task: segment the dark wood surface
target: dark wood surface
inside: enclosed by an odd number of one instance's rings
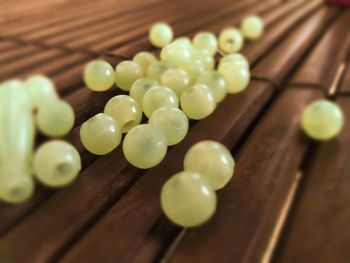
[[[325,4],[320,0],[304,0],[286,1],[274,0],[216,1],[114,0],[98,1],[84,0],[26,1],[22,0],[8,1],[0,0],[0,81],[15,77],[25,77],[34,73],[46,74],[54,80],[61,96],[71,103],[76,113],[76,121],[72,132],[65,138],[76,146],[82,156],[83,170],[76,181],[68,187],[58,190],[48,189],[38,185],[35,195],[27,202],[17,207],[0,203],[0,263],[87,262],[292,262],[300,263],[321,262],[349,262],[350,223],[350,168],[348,160],[350,156],[350,30],[350,10]],[[98,157],[87,152],[80,143],[79,131],[81,123],[102,110],[108,99],[123,92],[116,88],[104,93],[93,93],[84,86],[81,75],[85,63],[96,58],[104,58],[114,65],[144,50],[157,52],[148,42],[147,35],[150,25],[161,19],[173,25],[176,36],[191,36],[202,29],[218,33],[226,26],[237,25],[247,14],[258,13],[266,22],[266,31],[260,40],[246,43],[243,50],[252,66],[252,80],[247,90],[240,94],[227,96],[211,116],[203,120],[192,122],[188,135],[180,144],[169,148],[166,158],[157,166],[149,170],[139,170],[128,164],[124,158],[120,147],[106,156]],[[194,229],[181,229],[171,224],[162,213],[159,202],[160,189],[165,181],[173,174],[181,170],[184,155],[191,145],[205,138],[220,141],[230,148],[237,162],[235,176],[225,189],[218,191],[218,210],[209,223]],[[326,143],[311,142],[300,130],[300,114],[307,104],[318,98],[330,98],[341,106],[346,116],[346,126],[338,138]]]

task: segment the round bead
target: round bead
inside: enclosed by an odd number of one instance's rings
[[[161,77],[164,73],[166,71],[171,68],[170,64],[166,62],[162,61],[158,61],[151,64],[148,69],[147,76],[152,79],[155,80],[160,83],[161,81]]]
[[[152,26],[149,33],[149,37],[151,44],[157,47],[163,47],[170,43],[172,41],[173,37],[173,33],[172,29],[168,24],[164,23],[157,23],[153,25]]]
[[[126,133],[141,122],[142,118],[142,112],[140,107],[138,103],[133,99],[129,96],[125,95],[119,95],[110,99],[105,106],[104,112],[112,117],[121,127],[122,133]]]
[[[192,43],[189,37],[178,37],[180,38],[176,38],[172,43],[178,43],[186,45],[189,50],[192,51],[193,49]]]
[[[156,110],[161,107],[173,107],[178,108],[179,104],[179,102],[177,96],[174,91],[166,87],[157,85],[159,86],[155,86],[148,90],[144,96],[143,101],[143,108],[145,115],[149,118],[155,110]]]
[[[263,20],[259,17],[254,15],[244,18],[241,24],[241,31],[245,38],[252,40],[256,40],[256,39],[260,38],[263,33],[264,29],[264,24]]]
[[[142,77],[143,77],[143,72],[141,67],[136,63],[132,61],[123,61],[116,66],[115,77],[116,85],[122,89],[122,90],[129,91],[133,83],[138,79]]]
[[[227,91],[227,84],[225,78],[219,73],[215,71],[207,71],[203,73],[198,77],[196,84],[203,84],[207,86],[213,91],[214,97],[216,103],[220,102],[226,97]]]
[[[136,81],[133,84],[130,90],[130,95],[140,106],[142,109],[142,104],[143,98],[146,92],[151,88],[159,84],[158,83],[158,82],[152,79],[148,78],[141,78]]]
[[[115,73],[113,67],[108,63],[104,61],[100,60],[95,60],[90,62],[85,66],[83,74],[84,81],[87,87],[94,91],[101,92],[101,91],[105,91],[112,87],[115,81]]]
[[[216,190],[224,187],[229,181],[233,177],[234,171],[235,163],[229,150],[223,145],[217,142],[213,141],[202,141],[192,146],[186,154],[184,160],[184,170],[189,171],[196,172],[207,178],[212,188]]]
[[[190,61],[192,56],[190,49],[184,44],[180,43],[171,43],[163,48],[160,54],[160,56],[161,60],[167,62],[173,66],[177,66],[181,65]]]
[[[193,47],[200,50],[206,50],[210,53],[209,54],[213,56],[217,52],[218,48],[218,42],[216,37],[213,33],[209,32],[201,32],[196,34],[193,40]]]
[[[146,74],[148,70],[149,65],[157,61],[157,58],[153,54],[149,52],[143,52],[145,51],[137,53],[132,60],[139,65],[142,69],[143,73]]]
[[[48,99],[56,98],[58,97],[56,92],[55,87],[52,81],[46,77],[42,75],[35,75],[30,77],[25,81],[25,85],[31,98],[32,104],[34,108],[39,108],[42,103]]]
[[[28,90],[22,81],[15,79],[3,82],[1,85],[0,94],[0,99],[4,99],[6,101],[10,101],[14,102],[19,103],[24,107],[28,109],[32,109],[33,106],[32,99]]]
[[[197,84],[187,89],[182,93],[180,101],[181,107],[185,114],[191,119],[199,120],[204,118],[210,115],[214,110],[216,106],[214,95],[211,89],[206,86],[207,85]]]
[[[168,87],[174,91],[178,97],[179,97],[186,88],[188,88],[190,81],[190,79],[186,71],[185,71],[181,69],[177,69],[173,68],[175,69],[169,69],[162,75],[161,80],[162,84],[167,87]]]
[[[161,129],[154,125],[150,124],[145,124],[134,127],[125,137],[123,143],[123,151],[126,159],[130,163],[136,167],[143,169],[147,169],[155,166],[161,162],[165,156],[167,151],[167,147],[166,138]]]
[[[81,169],[81,161],[80,156],[77,150],[70,144],[64,141],[60,140],[52,140],[41,145],[34,154],[33,163],[34,174],[39,181],[44,184],[51,187],[61,187],[66,185],[73,181],[76,177]]]
[[[202,65],[203,65],[205,70],[210,70],[214,69],[215,63],[213,56],[212,56],[205,50],[196,50],[194,51],[193,52],[193,59],[201,61]]]
[[[165,136],[167,141],[167,145],[169,146],[177,144],[184,139],[187,133],[188,129],[188,120],[186,116],[182,111],[177,108],[162,107],[154,111],[149,120],[149,123],[157,126],[161,129]]]
[[[174,223],[183,227],[193,227],[201,225],[210,219],[215,212],[217,203],[216,194],[208,182],[204,177],[197,173],[187,171],[183,171],[172,176],[163,186],[161,192],[161,206],[166,216]]]
[[[318,140],[328,140],[333,138],[339,134],[344,124],[344,118],[343,113],[341,109],[338,105],[333,102],[326,100],[322,99],[313,102],[304,109],[301,120],[302,127],[306,134],[312,138]]]
[[[243,38],[240,32],[240,31],[235,28],[228,28],[223,30],[220,34],[219,39],[219,46],[222,51],[226,53],[234,53],[240,51],[243,45]]]
[[[248,60],[241,54],[239,53],[234,53],[232,54],[228,54],[222,57],[220,60],[218,68],[220,71],[220,69],[223,65],[223,64],[227,62],[230,63],[239,64],[237,65],[245,67],[248,69],[250,68]]]
[[[84,147],[90,152],[97,155],[104,155],[110,152],[116,148],[120,144],[122,136],[121,129],[119,125],[112,117],[104,113],[100,113],[92,117],[82,124],[80,131],[80,135],[81,141]]]
[[[241,92],[242,91],[248,86],[250,79],[250,74],[249,70],[245,67],[234,63],[228,63],[229,62],[222,64],[223,65],[219,68],[219,72],[223,75],[226,80],[227,84],[227,92],[232,94]]]
[[[75,119],[75,115],[73,109],[69,104],[62,100],[56,99],[46,100],[38,110],[36,117],[36,123],[39,130],[44,134],[51,137],[58,137],[66,135],[73,127]]]

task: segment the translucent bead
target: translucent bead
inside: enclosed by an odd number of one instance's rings
[[[223,64],[227,62],[230,63],[239,64],[237,65],[245,67],[248,69],[250,68],[248,60],[241,54],[239,53],[234,53],[232,54],[228,54],[222,57],[220,60],[218,68],[220,71],[220,69],[223,65]]]
[[[115,82],[115,73],[113,67],[108,63],[104,61],[100,60],[95,60],[90,62],[85,66],[83,75],[84,81],[87,87],[94,91],[99,91],[97,92],[105,91],[112,87]]]
[[[52,81],[46,77],[42,75],[36,75],[29,77],[24,83],[26,87],[31,98],[32,104],[34,108],[38,108],[44,102],[48,99],[55,99],[58,97],[56,92],[55,87]]]
[[[134,127],[125,137],[123,143],[123,149],[124,155],[128,162],[138,168],[147,169],[155,166],[161,162],[165,156],[167,151],[167,147],[166,138],[161,129],[154,125],[150,124],[144,124]]]
[[[176,93],[170,89],[166,87],[157,85],[159,86],[152,87],[149,91],[148,90],[144,96],[143,101],[143,108],[145,115],[149,118],[155,110],[156,110],[161,107],[173,107],[178,108],[179,104],[179,102]]]
[[[160,56],[161,60],[167,62],[173,66],[178,66],[182,64],[186,63],[190,61],[192,56],[191,52],[188,47],[184,44],[180,43],[171,43],[163,48],[160,54]]]
[[[192,51],[193,49],[192,43],[190,39],[191,38],[185,37],[178,37],[180,38],[176,38],[172,43],[178,43],[183,44],[187,46],[188,50]]]
[[[198,173],[183,171],[172,176],[163,186],[161,192],[161,206],[166,216],[174,223],[183,227],[193,227],[198,226],[206,222],[212,217],[216,209],[217,201],[215,192],[211,187],[206,179]]]
[[[319,140],[328,140],[333,138],[339,134],[343,127],[344,123],[344,118],[343,113],[340,107],[336,103],[326,100],[322,99],[313,102],[305,108],[302,114],[301,123],[303,129],[307,135],[314,139]]]
[[[216,37],[213,33],[209,32],[201,32],[196,34],[193,40],[193,44],[194,48],[201,50],[206,50],[210,53],[209,54],[213,56],[217,52],[218,48],[218,42]]]
[[[216,106],[213,91],[205,85],[197,84],[187,89],[182,93],[180,101],[181,107],[185,114],[191,119],[199,120],[204,118],[210,115],[214,110]]]
[[[181,94],[189,85],[190,81],[190,79],[188,75],[187,72],[181,69],[177,69],[173,68],[175,69],[169,69],[162,75],[161,80],[162,84],[167,87],[171,89],[176,93],[179,98]]]
[[[112,117],[104,113],[100,113],[92,117],[82,124],[80,131],[80,135],[81,141],[84,147],[90,152],[97,155],[104,155],[110,152],[116,148],[121,142],[122,134],[120,126]]]
[[[33,106],[32,99],[28,90],[23,82],[19,80],[15,79],[11,80],[9,80],[3,83],[2,83],[0,91],[0,100],[2,100],[15,102],[20,104],[27,109],[31,110]]]
[[[38,110],[37,114],[35,117],[37,126],[40,131],[44,134],[51,137],[58,137],[66,135],[72,128],[74,124],[75,116],[74,112],[72,108],[69,104],[62,100],[56,99],[46,100]]]
[[[219,73],[215,71],[207,71],[203,73],[198,77],[196,84],[203,84],[207,86],[213,91],[215,102],[218,103],[222,101],[226,96],[227,92],[227,84],[225,78]]]
[[[104,112],[112,117],[116,121],[117,121],[121,128],[122,133],[126,133],[136,126],[141,122],[142,118],[142,112],[140,107],[138,103],[133,99],[129,96],[125,95],[119,95],[110,99],[105,106]]]
[[[157,61],[157,59],[153,54],[149,52],[143,52],[145,51],[137,53],[132,60],[139,65],[141,67],[144,74],[144,75],[147,73],[149,65]]]
[[[244,41],[240,31],[235,28],[231,27],[233,28],[227,28],[223,30],[220,34],[219,39],[219,46],[222,51],[226,53],[232,53],[239,52],[243,46]]]
[[[191,61],[185,64],[180,66],[180,68],[186,71],[189,78],[189,84],[194,84],[200,74],[205,71],[205,69],[201,61],[197,59],[192,59]]]
[[[33,163],[34,174],[39,181],[44,184],[51,187],[61,187],[66,185],[72,182],[76,177],[81,169],[81,161],[80,156],[77,150],[70,144],[64,141],[60,140],[52,140],[41,145],[34,154]]]
[[[184,170],[189,171],[196,172],[207,178],[212,188],[216,190],[223,188],[229,181],[232,177],[234,173],[235,162],[229,150],[225,146],[220,143],[213,141],[202,141],[192,146],[186,154],[184,160]]]
[[[116,66],[115,76],[116,78],[116,85],[123,90],[128,91],[129,91],[133,83],[138,79],[142,77],[143,77],[143,72],[141,67],[136,63],[132,61],[123,61]]]
[[[173,37],[173,33],[172,29],[168,24],[164,23],[157,23],[153,25],[152,26],[149,33],[149,37],[151,44],[157,47],[163,47],[170,43],[172,41]]]
[[[157,126],[161,129],[165,136],[167,141],[167,145],[169,146],[177,144],[184,139],[187,133],[188,129],[188,120],[186,116],[182,111],[177,108],[162,107],[154,111],[149,120],[149,123]]]
[[[204,66],[205,70],[210,70],[214,69],[215,63],[213,56],[212,56],[205,50],[196,50],[194,51],[193,52],[193,59],[201,61],[202,65]]]
[[[152,79],[148,78],[141,78],[134,82],[130,90],[130,95],[139,105],[142,109],[142,104],[143,98],[146,92],[151,88],[159,84],[158,83],[158,82]]]
[[[227,82],[227,92],[232,94],[234,93],[238,93],[244,90],[248,86],[250,79],[250,74],[249,70],[245,67],[237,64],[235,63],[228,63],[229,62],[222,64],[223,65],[219,68],[219,72],[223,75]]]
[[[256,40],[256,39],[260,38],[263,33],[264,29],[264,23],[262,19],[260,17],[256,16],[252,15],[254,16],[249,16],[243,19],[242,23],[241,24],[241,31],[245,38],[252,40]]]
[[[152,79],[155,80],[160,83],[161,81],[161,77],[164,73],[166,71],[171,68],[170,64],[166,62],[162,61],[158,61],[151,64],[148,69],[147,76]]]

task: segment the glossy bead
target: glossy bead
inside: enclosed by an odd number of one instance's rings
[[[170,43],[172,41],[173,37],[173,33],[172,29],[168,24],[164,23],[157,23],[153,25],[152,26],[149,33],[149,37],[150,41],[154,46],[159,47],[163,47]]]
[[[36,75],[29,77],[24,83],[26,87],[31,98],[32,104],[34,108],[38,108],[44,102],[48,99],[54,99],[58,97],[53,82],[48,78],[42,75]]]
[[[176,38],[172,43],[178,43],[186,45],[187,48],[191,51],[193,50],[193,46],[191,41],[189,37],[178,37],[180,38]]]
[[[120,143],[122,138],[122,134],[120,125],[110,116],[104,113],[100,113],[92,117],[82,124],[80,131],[80,138],[83,145],[88,151],[94,154],[99,155],[104,155],[110,152],[116,148]]]
[[[96,91],[100,92],[105,91],[112,87],[115,82],[115,73],[113,67],[108,63],[104,61],[100,60],[95,60],[90,62],[85,66],[83,74],[84,81],[87,87],[94,91]]]
[[[138,168],[147,169],[155,166],[161,162],[165,156],[167,151],[167,143],[166,138],[161,129],[154,125],[150,124],[143,124],[133,128],[125,137],[123,143],[123,149],[124,155],[128,162]]]
[[[188,120],[186,116],[182,111],[177,108],[162,107],[154,111],[149,120],[149,123],[157,126],[161,129],[165,136],[167,141],[167,145],[169,146],[177,144],[184,139],[187,133],[188,129]]]
[[[133,84],[130,90],[130,95],[139,105],[142,109],[142,104],[143,98],[146,92],[151,88],[159,84],[158,83],[158,82],[152,79],[148,78],[141,78],[136,81]]]
[[[252,40],[256,40],[256,39],[260,38],[263,33],[264,29],[264,24],[263,20],[259,17],[254,15],[244,18],[241,24],[241,31],[245,38]]]
[[[193,59],[201,61],[202,65],[204,66],[205,70],[210,70],[214,69],[215,63],[213,56],[212,56],[205,50],[196,50],[194,51],[193,52]]]
[[[173,66],[178,66],[187,63],[191,60],[192,55],[190,50],[185,44],[179,43],[171,43],[163,48],[160,54],[160,56],[161,60],[167,62]]]
[[[174,69],[169,69],[162,75],[161,79],[161,83],[165,86],[173,90],[176,94],[179,97],[186,88],[188,88],[190,81],[190,79],[186,71],[185,71],[181,69],[177,69],[173,68]]]
[[[248,60],[241,54],[239,53],[231,53],[233,54],[228,54],[222,57],[220,60],[218,68],[220,70],[224,63],[228,62],[229,63],[237,64],[240,66],[246,67],[248,69],[250,68]]]
[[[222,101],[226,96],[227,92],[227,84],[225,78],[219,73],[215,71],[207,71],[203,73],[198,77],[196,84],[203,84],[207,86],[213,91],[215,102],[218,103]]]
[[[222,51],[226,53],[232,53],[239,52],[243,46],[244,41],[242,35],[239,30],[236,30],[238,29],[231,27],[233,28],[227,28],[223,30],[220,34],[219,39],[219,46]]]
[[[159,86],[155,86],[148,90],[144,96],[143,101],[143,108],[145,115],[149,118],[155,110],[161,107],[174,107],[178,108],[179,104],[179,102],[176,93],[170,89],[166,87],[157,85]]]
[[[215,55],[218,49],[218,42],[216,37],[213,33],[209,32],[202,32],[198,33],[194,36],[193,43],[194,48],[201,50],[207,50],[210,55]]]
[[[116,85],[123,90],[128,91],[129,91],[133,83],[138,79],[142,77],[143,77],[143,72],[141,67],[136,63],[132,61],[123,61],[116,66],[115,75],[115,77]]]
[[[242,91],[248,86],[250,79],[250,74],[249,70],[245,67],[234,63],[225,63],[219,68],[219,72],[223,75],[226,80],[227,84],[227,92],[232,94],[241,92]]]
[[[174,223],[183,227],[193,227],[201,225],[210,219],[213,215],[216,209],[217,201],[215,192],[210,185],[206,178],[197,173],[187,171],[183,171],[172,176],[163,186],[161,192],[161,206],[166,216]]]
[[[147,74],[148,78],[150,78],[160,83],[161,83],[161,77],[164,73],[166,71],[171,68],[170,64],[166,62],[162,61],[158,61],[153,63],[149,66]]]
[[[53,187],[61,187],[66,185],[72,182],[76,177],[81,169],[81,161],[80,156],[77,150],[70,144],[64,141],[60,140],[52,140],[41,145],[37,150],[34,155],[33,162],[33,167],[34,173],[37,179],[42,183],[48,186]]]
[[[142,112],[140,107],[138,103],[133,99],[129,96],[125,95],[119,95],[110,99],[105,106],[104,112],[112,117],[121,127],[122,133],[126,133],[141,122],[142,118]]]
[[[191,61],[185,64],[180,66],[180,68],[186,71],[189,78],[189,84],[191,84],[193,85],[197,79],[199,75],[205,71],[205,69],[201,61],[197,59],[192,59]]]
[[[149,52],[143,52],[145,51],[137,53],[132,60],[139,65],[141,67],[144,74],[144,75],[147,73],[149,65],[157,61],[157,59],[153,54]]]
[[[301,123],[303,129],[306,134],[312,138],[318,140],[328,140],[333,138],[339,134],[343,127],[344,123],[344,118],[343,113],[340,107],[335,103],[324,99],[320,99],[313,102],[305,108],[302,114]]]
[[[4,100],[7,101],[11,100],[13,102],[19,103],[24,107],[27,109],[31,110],[33,108],[33,104],[31,96],[29,90],[28,90],[23,82],[19,80],[15,79],[11,80],[9,80],[2,83],[0,91],[0,100]]]
[[[191,119],[199,120],[204,118],[210,115],[214,110],[216,106],[213,91],[205,85],[197,84],[187,89],[182,93],[180,101],[181,107],[185,114]]]
[[[235,162],[229,150],[225,146],[220,143],[213,141],[201,141],[192,146],[188,151],[185,156],[184,161],[184,170],[189,171],[196,172],[207,178],[212,188],[216,190],[223,188],[229,181],[232,177],[234,173]]]

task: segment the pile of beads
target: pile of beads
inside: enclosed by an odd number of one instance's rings
[[[81,163],[79,154],[75,148],[67,142],[55,139],[44,143],[33,153],[35,137],[35,126],[42,133],[50,137],[59,137],[68,133],[74,125],[74,113],[70,105],[59,99],[53,83],[46,77],[39,75],[29,77],[26,81],[14,80],[10,80],[0,84],[0,164],[0,199],[9,203],[19,203],[25,201],[32,195],[34,188],[34,179],[32,175],[43,184],[52,187],[60,187],[65,185],[72,181],[77,175],[81,167]]]
[[[192,146],[186,154],[184,160],[184,171],[173,175],[164,185],[161,192],[161,206],[166,216],[173,222],[178,225],[185,227],[192,227],[200,225],[207,221],[215,213],[217,200],[215,191],[224,187],[232,177],[234,173],[235,162],[227,148],[223,145],[214,141],[202,141]]]
[[[201,32],[195,35],[192,41],[186,37],[181,37],[173,40],[174,33],[171,27],[165,23],[157,23],[152,26],[149,33],[150,42],[156,47],[161,48],[159,59],[152,53],[143,51],[135,55],[133,59],[119,63],[114,70],[112,66],[106,62],[101,60],[92,61],[85,66],[84,73],[84,80],[87,87],[94,91],[101,92],[109,89],[115,84],[121,89],[130,93],[128,95],[119,95],[110,99],[105,106],[104,113],[100,113],[87,120],[81,127],[80,134],[82,143],[87,150],[94,154],[103,155],[112,151],[121,143],[122,133],[126,133],[123,143],[123,150],[125,158],[134,166],[144,169],[150,168],[161,162],[166,155],[167,147],[181,142],[187,134],[189,123],[188,119],[199,120],[206,118],[227,95],[241,92],[248,86],[250,78],[249,64],[246,58],[237,52],[242,48],[244,37],[252,40],[260,37],[264,28],[263,22],[258,16],[251,16],[244,19],[241,24],[241,31],[233,27],[225,29],[221,32],[218,39],[213,32]],[[214,57],[220,50],[227,54],[222,56],[216,69]],[[141,124],[143,112],[148,119],[148,124]]]

